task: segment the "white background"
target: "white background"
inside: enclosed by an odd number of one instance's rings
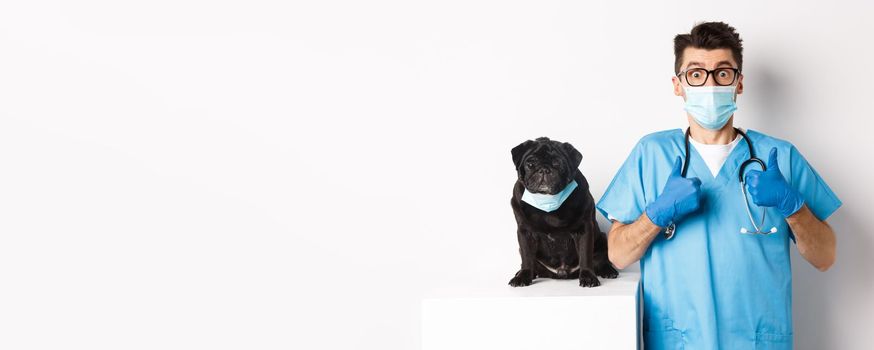
[[[740,98],[735,124],[793,141],[845,203],[829,220],[838,235],[838,261],[829,272],[820,273],[793,253],[795,334],[798,349],[866,349],[873,340],[874,300],[871,140],[874,63],[872,7],[861,1],[686,2],[352,1],[6,1],[0,4],[0,347],[7,349],[413,349],[419,346],[419,301],[423,292],[453,278],[501,275],[508,281],[519,265],[510,195],[515,176],[509,149],[527,139],[544,136],[573,143],[585,156],[581,167],[598,199],[635,142],[646,133],[686,125],[681,99],[672,95],[673,37],[702,20],[725,20],[737,28],[745,41],[745,92]]]

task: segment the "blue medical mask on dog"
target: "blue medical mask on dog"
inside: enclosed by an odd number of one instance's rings
[[[719,130],[724,126],[737,109],[735,101],[736,86],[702,86],[700,87],[684,87],[686,98],[685,105],[685,109],[696,121],[701,126],[710,130]]]
[[[553,195],[532,193],[525,189],[523,194],[521,200],[540,210],[547,212],[551,212],[559,208],[562,204],[570,195],[578,185],[576,181],[574,180],[566,186],[563,190],[558,193]]]

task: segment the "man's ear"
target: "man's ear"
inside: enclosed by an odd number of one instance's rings
[[[737,94],[739,95],[743,93],[743,76],[742,74],[737,78],[739,79],[737,84],[736,93]]]
[[[565,153],[566,153],[572,169],[578,169],[581,163],[582,158],[582,154],[569,143],[565,142],[561,145]]]
[[[676,96],[683,96],[683,89],[681,81],[679,77],[675,76],[673,78],[672,76],[673,91]]]
[[[511,149],[511,153],[512,157],[515,168],[518,170],[522,161],[524,154],[529,150],[531,146],[533,146],[535,142],[531,140],[528,140]]]

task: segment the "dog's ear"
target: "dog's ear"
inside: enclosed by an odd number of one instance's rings
[[[571,165],[572,169],[578,169],[581,163],[582,158],[582,154],[569,143],[565,142],[562,144],[562,148],[566,154]]]
[[[513,148],[511,152],[512,157],[515,168],[518,170],[522,161],[522,159],[526,152],[533,146],[535,142],[531,140],[527,140]]]

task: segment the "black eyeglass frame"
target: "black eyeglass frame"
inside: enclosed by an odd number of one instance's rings
[[[734,72],[733,79],[730,83],[726,84],[720,84],[716,79],[714,74],[714,83],[718,86],[730,86],[737,82],[738,78],[741,74],[740,70],[738,68],[730,67],[722,67],[711,70],[708,70],[704,68],[699,68],[695,68],[687,69],[681,72],[677,73],[677,78],[685,78],[686,82],[689,86],[697,87],[705,85],[711,74],[717,71],[722,70],[730,70]],[[707,74],[704,81],[700,84],[696,85],[691,84],[688,79],[686,75],[690,70],[701,70],[706,72]]]

